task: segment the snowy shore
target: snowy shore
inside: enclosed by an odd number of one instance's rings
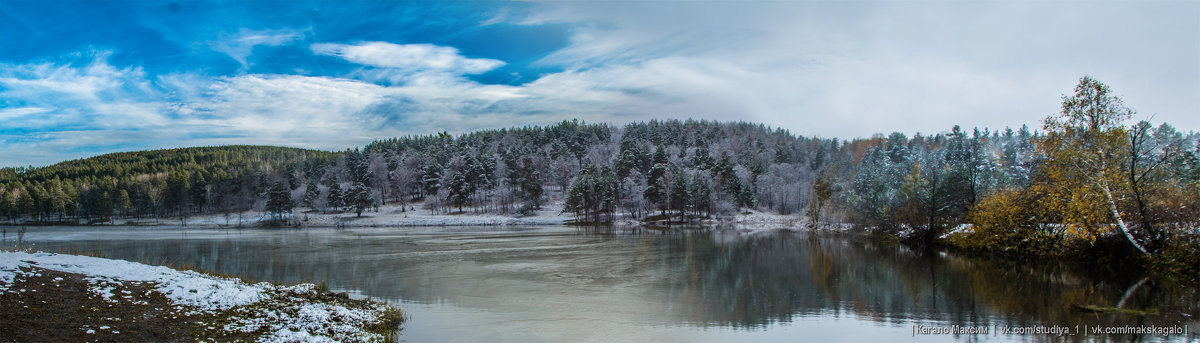
[[[272,222],[271,214],[261,211],[250,211],[220,214],[195,215],[184,218],[116,218],[107,222],[91,223],[96,225],[177,226],[224,228],[241,228],[271,226],[294,227],[412,227],[435,226],[516,226],[561,225],[573,223],[576,218],[571,213],[563,211],[564,203],[561,198],[554,198],[539,209],[525,215],[480,212],[466,207],[462,213],[436,213],[430,210],[422,203],[411,203],[403,205],[390,204],[366,210],[360,216],[353,212],[330,212],[298,207],[287,216],[286,222]],[[718,215],[692,222],[669,224],[687,227],[699,226],[732,228],[743,231],[769,229],[786,229],[797,230],[810,228],[808,218],[798,214],[781,214],[744,209],[734,214]],[[661,222],[645,222],[621,213],[610,225],[623,227],[654,226],[669,226]],[[833,225],[823,224],[817,230],[845,231],[845,225]],[[60,223],[54,225],[84,225],[84,223]]]
[[[181,317],[218,318],[207,323],[209,330],[243,333],[263,342],[322,342],[343,341],[378,342],[390,339],[390,335],[370,328],[395,327],[401,320],[398,310],[385,304],[367,300],[353,300],[322,291],[312,284],[282,286],[264,282],[250,284],[238,279],[225,278],[192,271],[185,271],[124,261],[84,256],[36,252],[0,251],[0,295],[14,297],[30,292],[54,292],[54,287],[46,286],[30,289],[24,279],[40,277],[42,273],[59,272],[80,275],[87,283],[87,295],[67,294],[62,295],[97,299],[108,307],[135,307],[148,304],[136,297],[160,294],[169,300],[170,314]],[[91,323],[78,323],[76,329],[94,335],[98,327],[109,331],[109,326],[97,327]],[[132,285],[151,285],[152,291],[131,292],[127,289]],[[62,281],[64,277],[57,277],[55,283]]]
[[[425,226],[503,226],[526,225],[562,225],[571,223],[576,219],[573,215],[561,212],[561,205],[552,205],[547,206],[530,216],[516,216],[482,213],[432,214],[427,210],[410,210],[402,211],[396,206],[382,206],[378,212],[364,212],[360,218],[354,213],[329,213],[313,212],[293,214],[290,223],[295,226],[308,227],[398,227]],[[693,226],[725,226],[743,230],[774,229],[801,229],[809,227],[806,217],[795,215],[785,215],[748,210],[737,214],[706,219],[695,222],[672,225]],[[266,214],[255,212],[248,212],[227,217],[220,215],[188,218],[188,226],[196,225],[218,227],[244,227],[259,226],[270,218]],[[616,219],[611,225],[627,227],[648,225],[661,226],[656,223],[647,223],[628,217],[621,216]],[[179,224],[179,222],[161,220],[162,224]],[[153,225],[150,223],[137,223],[143,225]]]
[[[296,209],[287,218],[286,224],[272,223],[270,214],[260,211],[251,211],[223,214],[210,214],[191,216],[184,218],[117,218],[108,222],[92,223],[96,225],[177,226],[214,227],[219,228],[274,226],[315,227],[407,227],[430,226],[492,226],[559,225],[570,224],[576,219],[572,214],[563,212],[562,200],[547,203],[540,209],[526,216],[476,212],[469,208],[460,213],[434,213],[419,203],[403,205],[389,204],[365,211],[360,216],[353,212],[326,212],[303,208]],[[683,226],[730,226],[740,229],[752,230],[761,228],[780,229],[800,229],[809,227],[807,218],[801,215],[787,215],[751,210],[744,210],[736,214],[712,217],[695,222],[684,223]],[[646,223],[622,214],[611,225],[628,227],[647,225],[658,226],[660,223]],[[60,225],[72,225],[69,223],[56,223]]]
[[[364,211],[360,217],[353,212],[329,213],[317,211],[309,211],[293,213],[288,221],[293,224],[305,227],[394,227],[417,226],[474,226],[483,225],[494,226],[517,225],[561,225],[573,219],[571,215],[561,213],[561,206],[547,206],[529,216],[516,216],[486,213],[474,213],[469,210],[459,214],[435,214],[418,206],[410,206],[384,205],[377,210]],[[228,216],[222,215],[212,215],[189,218],[186,224],[223,227],[238,226],[257,226],[271,218],[262,212],[246,212]]]

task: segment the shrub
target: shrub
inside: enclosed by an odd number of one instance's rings
[[[1064,243],[1064,232],[1060,225],[1050,224],[1055,222],[1055,217],[1040,207],[1036,194],[1026,190],[1011,190],[1000,192],[981,201],[970,215],[968,220],[973,224],[974,232],[967,234],[949,236],[949,243],[954,246],[972,250],[984,250],[1031,256],[1060,255],[1063,251],[1060,246]]]

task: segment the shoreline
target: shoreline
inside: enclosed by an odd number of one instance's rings
[[[320,286],[308,283],[287,286],[262,282],[252,284],[241,279],[124,261],[77,255],[18,251],[0,251],[0,305],[0,315],[14,320],[4,322],[0,329],[8,337],[26,341],[68,340],[171,341],[205,340],[282,342],[287,341],[330,341],[380,342],[394,340],[404,319],[398,307],[370,299],[352,299],[344,293],[332,293]]]
[[[808,219],[801,215],[784,215],[745,209],[737,214],[703,219],[691,222],[646,222],[621,215],[611,222],[599,223],[577,223],[573,215],[562,212],[562,202],[552,202],[531,215],[519,216],[490,213],[471,213],[433,214],[428,210],[407,210],[401,208],[417,208],[421,204],[391,205],[380,206],[377,211],[365,211],[361,217],[352,212],[324,212],[312,210],[294,213],[283,222],[272,222],[268,213],[256,211],[222,214],[206,214],[183,218],[125,218],[102,222],[87,223],[79,220],[53,221],[34,223],[0,223],[0,227],[19,227],[23,226],[40,227],[66,226],[101,227],[109,226],[231,228],[289,228],[412,227],[469,226],[517,226],[562,225],[628,227],[708,227],[729,226],[751,228],[770,228],[809,229]],[[819,230],[845,231],[849,225],[839,224],[821,224]]]

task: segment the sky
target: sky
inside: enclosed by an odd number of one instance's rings
[[[699,119],[759,122],[805,136],[853,138],[897,131],[908,134],[944,132],[954,125],[985,128],[1040,127],[1043,118],[1060,110],[1061,99],[1086,74],[1106,83],[1137,112],[1133,119],[1168,123],[1185,132],[1200,129],[1200,1],[574,1],[570,2],[366,1],[137,1],[3,0],[0,11],[0,166],[41,166],[110,152],[206,145],[257,144],[340,150],[395,136],[547,124],[570,119],[618,124],[655,119]]]

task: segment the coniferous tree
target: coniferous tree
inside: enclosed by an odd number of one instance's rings
[[[669,209],[674,210],[682,217],[687,215],[686,211],[692,204],[692,199],[689,186],[689,178],[681,173],[677,172],[672,172],[673,177],[671,178],[669,190],[667,191],[668,197],[667,203],[669,204]]]
[[[341,212],[346,206],[345,197],[338,182],[334,181],[329,185],[326,202],[327,206],[335,211]]]
[[[463,207],[469,199],[471,187],[467,180],[466,176],[461,172],[454,172],[450,177],[447,184],[449,192],[447,201],[449,201],[452,206],[456,206],[459,212],[463,212]]]
[[[11,221],[17,211],[17,203],[15,198],[11,190],[6,190],[0,193],[0,215],[7,217]]]
[[[302,201],[302,205],[311,209],[315,207],[320,194],[319,188],[315,180],[310,180],[307,184],[305,193]]]
[[[372,206],[373,200],[371,196],[371,190],[363,182],[356,182],[351,188],[346,195],[347,201],[346,205],[353,208],[356,214],[356,216],[361,217],[361,213],[366,209]]]
[[[31,191],[30,192],[27,187],[17,198],[17,213],[23,215],[36,216],[37,207],[37,203]]]
[[[689,198],[692,205],[693,212],[698,216],[703,217],[708,216],[712,209],[714,201],[713,196],[713,187],[707,172],[700,171],[693,174],[689,187]]]
[[[120,189],[117,193],[117,196],[114,202],[114,209],[124,216],[129,216],[129,213],[132,209],[132,205],[130,197],[128,191],[124,189]]]
[[[429,163],[423,167],[422,178],[422,187],[425,196],[436,195],[441,187],[440,181],[441,179],[441,168],[435,164]]]
[[[520,189],[523,195],[522,198],[525,203],[529,204],[532,208],[536,209],[541,207],[541,200],[544,190],[542,186],[543,182],[539,172],[537,170],[531,157],[525,157],[522,161],[519,176],[519,183]]]
[[[272,215],[273,220],[279,221],[286,218],[293,208],[293,203],[290,196],[290,191],[286,181],[275,182],[268,191],[267,196],[266,210]]]

